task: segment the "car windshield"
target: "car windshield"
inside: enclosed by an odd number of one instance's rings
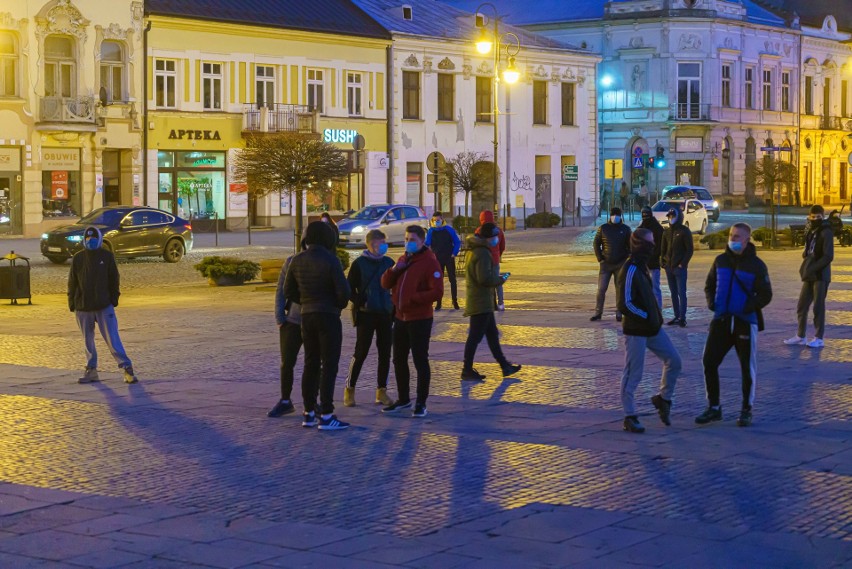
[[[706,190],[696,190],[699,199],[704,200],[711,200],[713,199],[711,194]]]
[[[364,220],[377,220],[387,212],[388,207],[367,206],[349,216],[349,219]]]
[[[116,225],[124,218],[127,213],[128,212],[124,210],[102,209],[96,210],[85,216],[78,222],[79,224],[92,225],[104,225],[111,226]]]
[[[675,208],[682,210],[684,209],[685,202],[675,202],[659,201],[653,206],[652,210],[656,212],[668,212],[670,209]]]

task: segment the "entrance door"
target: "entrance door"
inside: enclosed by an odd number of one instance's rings
[[[0,174],[0,234],[8,234],[17,235],[22,233],[22,203],[20,186],[16,179],[17,175],[4,174]]]
[[[551,172],[551,156],[536,156],[535,160],[536,174],[535,178],[536,200],[536,212],[543,212],[552,211]]]
[[[840,202],[844,204],[846,203],[848,194],[847,192],[848,188],[847,183],[848,164],[840,162],[839,171],[839,194]]]
[[[121,205],[121,173],[119,156],[119,152],[115,150],[104,150],[102,156],[104,188],[104,206]]]
[[[692,185],[701,186],[701,172],[702,160],[676,160],[675,177],[675,183],[682,185]]]

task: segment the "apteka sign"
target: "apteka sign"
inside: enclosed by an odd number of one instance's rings
[[[196,130],[172,129],[169,134],[168,139],[181,140],[221,140],[220,134],[218,130]]]

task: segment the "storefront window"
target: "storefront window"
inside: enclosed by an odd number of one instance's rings
[[[212,219],[218,215],[219,220],[225,218],[225,194],[224,189],[225,177],[224,172],[177,171],[178,216],[190,219]]]
[[[79,217],[81,213],[81,189],[79,165],[80,153],[79,149],[54,149],[44,148],[42,158],[42,195],[43,217],[47,218],[66,217]]]

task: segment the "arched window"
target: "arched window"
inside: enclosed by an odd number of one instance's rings
[[[17,95],[17,63],[18,59],[17,46],[17,42],[15,36],[9,32],[0,32],[0,96],[6,96],[11,97]]]
[[[124,93],[124,49],[121,43],[113,41],[103,41],[101,45],[100,72],[100,86],[107,102],[120,102],[125,100]]]
[[[74,40],[70,37],[53,35],[46,38],[44,45],[44,62],[45,96],[69,98],[76,96],[76,72]]]

